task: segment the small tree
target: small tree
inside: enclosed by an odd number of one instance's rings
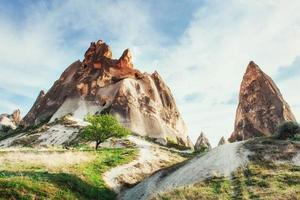
[[[130,130],[129,130],[121,125],[114,116],[107,114],[103,114],[105,115],[89,115],[84,119],[91,124],[87,125],[82,132],[82,137],[87,140],[90,141],[94,141],[96,142],[95,149],[97,150],[100,144],[106,140],[107,139],[112,137],[116,137],[119,138],[124,137],[130,134]]]
[[[285,140],[290,138],[290,139],[294,137],[295,135],[300,133],[300,127],[298,123],[297,122],[287,121],[289,122],[285,122],[278,127],[277,130],[276,136],[278,139]]]

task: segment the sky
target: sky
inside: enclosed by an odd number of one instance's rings
[[[170,88],[176,99],[177,105],[189,129],[189,134],[194,143],[202,130],[206,135],[212,144],[216,145],[222,136],[228,138],[233,130],[240,83],[249,61],[253,60],[261,67],[263,71],[273,78],[298,119],[300,118],[300,95],[299,90],[300,78],[300,1],[296,0],[260,0],[154,0],[150,1],[134,0],[67,0],[63,1],[57,0],[48,1],[38,0],[27,1],[17,0],[0,0],[0,113],[11,113],[15,108],[20,108],[23,116],[28,112],[40,90],[48,90],[68,65],[79,59],[82,60],[84,53],[89,46],[90,42],[101,39],[110,45],[113,52],[113,57],[119,58],[125,48],[131,48],[135,68],[150,73],[157,70]]]

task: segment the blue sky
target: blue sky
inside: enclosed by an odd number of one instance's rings
[[[0,113],[10,113],[16,108],[20,108],[24,115],[30,108],[40,90],[49,88],[67,66],[76,60],[81,59],[90,42],[103,39],[111,46],[114,57],[118,58],[124,49],[129,48],[133,51],[134,63],[136,67],[142,71],[152,72],[157,69],[171,89],[176,98],[178,106],[189,128],[190,135],[194,141],[202,130],[215,145],[221,136],[228,137],[232,131],[240,81],[247,65],[250,60],[254,60],[261,68],[275,80],[287,101],[291,106],[296,116],[300,117],[300,96],[298,91],[300,70],[300,17],[299,13],[300,3],[296,0],[291,0],[288,4],[282,0],[254,0],[250,1],[230,0],[226,1],[216,0],[185,0],[121,1],[97,0],[42,1],[0,0],[0,71],[0,100]]]

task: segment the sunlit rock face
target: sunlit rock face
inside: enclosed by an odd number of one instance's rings
[[[252,60],[248,66],[243,78],[240,89],[239,100],[238,109],[237,107],[234,131],[229,139],[230,142],[245,140],[254,137],[265,136],[269,136],[275,133],[277,126],[285,121],[296,121],[296,120],[289,106],[285,101],[283,97],[278,88],[270,77],[263,72]]]
[[[75,120],[83,120],[88,113],[93,114],[110,113],[117,117],[119,121],[136,133],[145,136],[157,139],[160,142],[166,144],[168,139],[175,141],[179,144],[185,146],[191,146],[191,142],[187,135],[187,128],[177,108],[174,97],[168,87],[157,72],[152,73],[154,74],[142,73],[133,67],[132,55],[129,49],[125,50],[119,59],[113,59],[110,47],[102,41],[92,42],[86,53],[83,61],[77,61],[70,65],[47,93],[41,91],[36,101],[31,109],[22,122],[22,126],[31,126],[46,121],[53,121],[66,115],[71,114]]]
[[[21,120],[21,117],[20,110],[19,109],[15,110],[12,114],[1,114],[0,117],[0,131],[4,131],[6,129],[15,129],[19,124]]]
[[[208,139],[202,131],[198,138],[195,144],[194,149],[197,151],[208,151],[212,149],[211,145]]]

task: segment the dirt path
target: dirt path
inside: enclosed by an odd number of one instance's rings
[[[173,163],[179,162],[184,160],[184,158],[175,153],[165,150],[161,148],[157,145],[144,140],[140,138],[134,136],[130,136],[129,139],[131,142],[135,143],[139,151],[139,155],[137,159],[127,164],[119,166],[105,173],[103,178],[107,185],[111,188],[116,192],[119,193],[123,186],[136,184],[156,171]]]

